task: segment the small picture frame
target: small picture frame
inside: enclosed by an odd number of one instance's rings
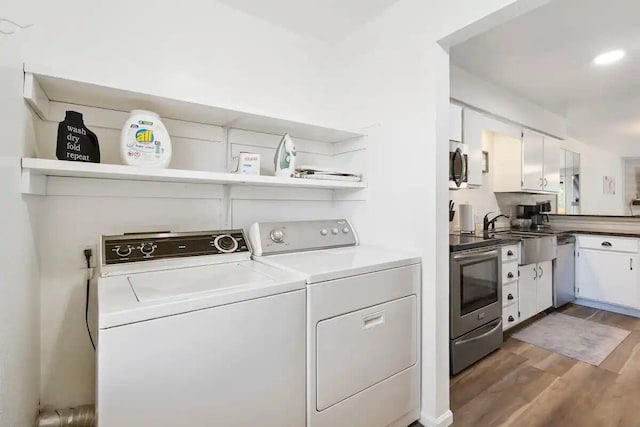
[[[484,173],[488,173],[489,171],[489,153],[486,151],[482,151],[482,172]]]

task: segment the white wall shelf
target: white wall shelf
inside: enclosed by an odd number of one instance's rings
[[[44,120],[49,120],[49,102],[59,102],[127,112],[134,109],[147,109],[155,112],[164,118],[280,135],[288,133],[292,136],[321,142],[334,143],[362,137],[367,135],[360,131],[337,128],[323,124],[307,123],[275,117],[271,117],[253,112],[245,112],[215,105],[206,105],[193,100],[168,98],[155,94],[143,93],[131,88],[117,87],[105,82],[93,81],[87,78],[65,75],[37,65],[25,64],[24,97],[36,113]]]
[[[172,169],[153,169],[111,164],[101,164],[30,158],[22,158],[22,193],[27,194],[47,195],[47,177],[64,177],[134,181],[225,185],[286,188],[343,190],[355,190],[367,188],[366,182],[352,182],[317,180],[298,178],[283,178],[271,176],[257,176],[226,173]]]

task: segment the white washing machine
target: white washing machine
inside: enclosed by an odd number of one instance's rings
[[[214,232],[170,234],[141,234],[103,237],[100,254],[101,265],[99,277],[94,284],[97,310],[97,378],[97,418],[99,427],[252,426],[305,426],[305,409],[306,295],[304,278],[251,260],[249,248],[242,230]]]
[[[307,427],[347,427],[406,426],[420,417],[420,316],[421,258],[390,250],[359,245],[355,231],[348,220],[255,223],[249,231],[255,259],[266,265],[305,275],[307,285]]]

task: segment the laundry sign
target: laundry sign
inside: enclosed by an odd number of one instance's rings
[[[60,160],[100,163],[100,153],[98,140],[97,136],[84,125],[82,114],[74,111],[66,111],[65,119],[59,123],[58,129],[56,153],[56,157]]]

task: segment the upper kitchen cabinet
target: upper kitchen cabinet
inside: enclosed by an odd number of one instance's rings
[[[449,140],[457,142],[463,142],[463,110],[461,106],[454,104],[450,104],[449,111]]]
[[[494,170],[494,192],[518,192],[555,193],[560,190],[560,164],[561,152],[558,140],[529,130],[523,130],[520,143],[507,139],[494,140],[494,162],[497,166]]]
[[[468,148],[468,169],[467,173],[468,179],[468,186],[472,188],[482,186],[483,174],[482,154],[483,148],[483,131],[485,127],[484,122],[485,118],[482,114],[467,108],[463,112],[463,140]]]
[[[545,136],[544,139],[544,191],[555,192],[560,192],[560,178],[561,156],[560,140]]]

